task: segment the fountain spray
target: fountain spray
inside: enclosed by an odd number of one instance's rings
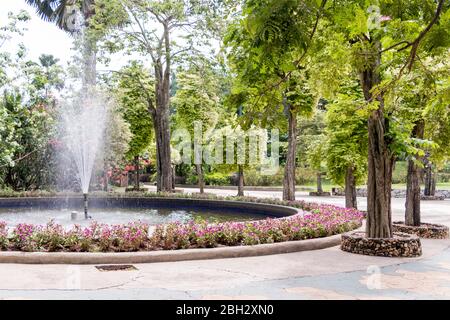
[[[72,100],[65,101],[62,108],[62,117],[65,135],[64,138],[67,148],[71,154],[71,158],[75,163],[77,171],[77,176],[84,200],[84,210],[85,218],[89,220],[88,209],[88,200],[89,186],[92,174],[96,156],[102,147],[102,141],[106,124],[108,109],[108,101],[101,92],[91,88],[88,93],[84,92],[76,94]]]
[[[75,93],[71,100],[65,102],[62,112],[62,119],[66,134],[66,145],[71,152],[72,156],[77,168],[78,177],[82,191],[84,200],[84,213],[86,219],[92,218],[88,215],[88,192],[96,155],[101,148],[101,144],[107,115],[108,101],[105,94],[99,91],[95,84],[95,55],[90,54],[92,49],[86,40],[86,30],[87,22],[82,12],[72,5],[68,7],[71,12],[67,27],[69,31],[74,35],[78,43],[83,43],[84,47],[83,55],[84,65],[82,84],[81,91]],[[75,1],[68,1],[72,3]]]

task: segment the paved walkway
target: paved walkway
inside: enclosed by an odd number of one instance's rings
[[[450,240],[422,240],[424,255],[419,258],[389,258],[362,256],[343,252],[337,247],[321,250],[278,255],[245,258],[146,264],[136,264],[137,271],[100,272],[94,266],[54,265],[28,265],[0,264],[0,298],[5,299],[219,299],[435,299],[450,299]],[[424,221],[442,223],[450,225],[450,200],[423,202]],[[297,198],[338,204],[342,205],[343,199],[338,197],[316,198],[299,193]],[[392,199],[395,219],[402,219],[403,199]],[[247,195],[280,197],[280,192],[252,191]],[[207,191],[222,194],[234,194],[234,191],[221,190]],[[359,205],[364,210],[364,199],[359,199]],[[184,191],[191,192],[197,190],[191,189]]]

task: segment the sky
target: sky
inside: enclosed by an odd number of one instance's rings
[[[13,49],[20,41],[24,43],[28,51],[28,56],[31,60],[35,60],[42,54],[51,54],[58,58],[64,66],[70,60],[72,43],[72,39],[68,34],[61,30],[51,23],[45,22],[41,20],[32,7],[26,4],[24,0],[0,0],[0,27],[6,24],[8,12],[18,13],[22,9],[27,11],[31,15],[31,20],[26,25],[28,30],[25,32],[23,37],[14,39],[6,45],[6,48]]]

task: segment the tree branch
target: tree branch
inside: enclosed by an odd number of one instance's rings
[[[280,85],[288,80],[294,70],[287,72],[279,81],[278,81],[274,84],[270,85],[265,91],[260,94],[257,100],[254,105],[255,105],[260,101],[261,97],[265,95],[269,90],[272,90],[279,87]],[[325,6],[327,2],[327,0],[322,0],[320,7],[317,13],[315,22],[309,38],[310,42],[312,40],[317,30],[319,22],[321,16],[321,12]],[[298,69],[300,65],[300,64],[306,56],[307,53],[310,46],[307,46],[304,51],[303,53],[298,60],[294,61],[294,65],[296,69]]]
[[[14,163],[20,162],[20,161],[25,159],[29,157],[31,155],[38,151],[38,149],[36,149],[24,155],[19,157],[19,158],[13,160]],[[11,165],[5,164],[7,165],[0,166],[1,167],[8,167]]]
[[[411,71],[412,68],[415,60],[418,48],[421,42],[427,33],[430,31],[434,24],[436,24],[442,12],[444,3],[447,0],[439,0],[439,1],[435,14],[433,18],[423,31],[422,30],[418,37],[412,42],[399,50],[404,50],[409,47],[412,47],[410,54],[407,61],[408,70]]]

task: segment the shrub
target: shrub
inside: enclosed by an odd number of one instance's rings
[[[33,238],[34,244],[39,250],[52,252],[57,251],[63,250],[65,247],[66,237],[65,232],[62,226],[55,224],[52,219],[45,227],[41,228],[35,228],[34,231]]]
[[[35,233],[39,227],[29,224],[19,224],[13,229],[12,236],[9,240],[10,243],[12,243],[14,248],[23,251],[35,251],[40,248],[38,248],[35,241],[34,236]]]
[[[222,173],[218,172],[214,172],[216,173],[208,173],[204,175],[204,178],[205,184],[210,185],[216,185],[220,186],[225,185],[229,185],[230,183],[230,176],[227,174]]]

